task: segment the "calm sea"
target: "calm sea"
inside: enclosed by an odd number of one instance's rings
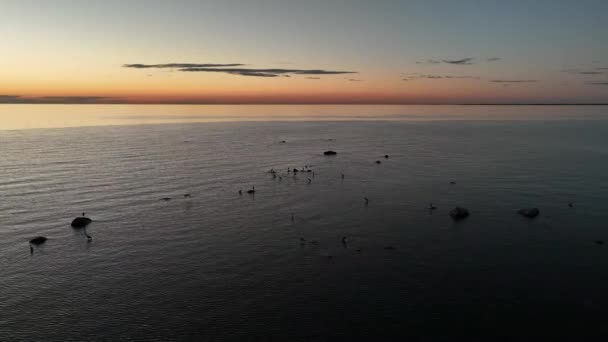
[[[498,336],[534,340],[544,336],[587,336],[608,333],[608,125],[608,107],[476,106],[116,106],[0,105],[0,341],[24,340],[69,341],[96,340],[309,341],[396,340],[407,336],[433,340],[449,336]],[[84,212],[95,221],[85,231],[94,239],[88,243],[84,231],[70,228],[70,220]],[[468,208],[472,216],[454,223],[447,213],[457,205]],[[542,214],[531,221],[516,214],[517,208],[538,207]],[[30,253],[28,240],[42,234],[50,239]],[[307,167],[315,172],[288,173],[287,169]],[[323,150],[337,150],[337,156],[323,156]],[[431,212],[427,208],[431,202],[438,208]],[[254,196],[245,192],[255,185]],[[277,170],[276,178],[266,171]]]

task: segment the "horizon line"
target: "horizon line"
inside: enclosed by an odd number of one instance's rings
[[[502,102],[494,103],[427,103],[423,102],[419,103],[369,102],[316,102],[312,103],[302,102],[285,103],[277,102],[240,102],[236,103],[222,102],[76,102],[55,102],[51,101],[47,102],[41,101],[35,102],[0,102],[0,105],[236,105],[234,106],[249,105],[316,105],[376,105],[380,106],[385,105],[405,106],[409,105],[442,106],[608,106],[608,102],[588,103],[590,102],[580,103],[553,103],[549,102],[535,103],[506,103]]]

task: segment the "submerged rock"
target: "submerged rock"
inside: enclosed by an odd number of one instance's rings
[[[329,155],[337,155],[337,152],[336,151],[328,150],[330,151],[326,151],[325,150],[324,155],[328,156]]]
[[[522,208],[517,211],[518,213],[519,214],[525,217],[529,218],[533,218],[537,217],[540,213],[539,209],[537,208]]]
[[[470,215],[469,211],[465,208],[461,207],[456,207],[450,211],[449,214],[454,220],[460,220],[465,218],[469,216]]]
[[[381,164],[381,161],[380,160],[376,160],[375,163],[377,164]]]
[[[33,238],[29,241],[30,243],[31,244],[38,245],[42,244],[48,240],[46,237],[42,236],[38,236],[38,237]]]
[[[83,216],[82,217],[78,217],[73,220],[71,224],[72,227],[77,228],[83,228],[90,224],[92,221],[91,219]]]

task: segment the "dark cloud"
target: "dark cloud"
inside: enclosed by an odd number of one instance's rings
[[[520,80],[490,80],[490,82],[497,83],[534,83],[539,81],[537,80],[533,80],[524,79]]]
[[[468,57],[470,58],[456,59],[458,60],[444,59],[439,60],[433,59],[428,59],[425,61],[417,61],[416,64],[440,64],[442,63],[446,64],[459,65],[472,65],[473,63],[474,58]]]
[[[128,68],[144,69],[147,68],[167,68],[171,69],[184,68],[199,68],[226,67],[230,67],[245,66],[245,64],[236,63],[224,64],[218,64],[208,63],[204,64],[182,63],[170,63],[166,64],[124,64],[123,67]]]
[[[227,73],[233,74],[237,74],[243,76],[263,77],[276,77],[280,76],[276,74],[257,72],[253,72],[242,71],[238,72],[229,72]],[[191,70],[179,70],[182,71],[193,71]],[[285,76],[289,76],[287,75],[282,75]]]
[[[257,77],[275,77],[279,76],[288,77],[292,75],[322,75],[345,74],[352,74],[357,72],[349,71],[340,71],[313,69],[312,70],[304,69],[293,69],[271,68],[267,69],[245,68],[238,68],[247,64],[236,63],[226,64],[213,64],[207,63],[203,64],[185,63],[169,63],[167,64],[125,64],[122,66],[126,68],[145,69],[149,68],[168,69],[176,69],[181,72],[212,72],[225,73],[235,75]]]
[[[565,69],[561,70],[562,72],[583,75],[602,75],[606,72],[601,71],[587,70],[574,68],[572,69]],[[608,70],[608,68],[595,68],[595,70]]]
[[[503,58],[499,57],[493,57],[485,59],[489,62],[493,62],[503,60]]]
[[[440,64],[441,62],[442,61],[432,59],[428,59],[425,61],[417,61],[416,64]]]
[[[433,79],[440,79],[444,78],[444,76],[430,75],[423,75],[417,78]]]
[[[585,84],[592,85],[608,86],[608,82],[585,82]]]
[[[276,77],[276,76],[289,74],[294,75],[325,75],[348,74],[353,74],[358,72],[348,71],[338,71],[315,69],[308,70],[304,69],[281,69],[277,68],[265,69],[241,68],[205,68],[197,67],[195,68],[185,68],[179,69],[179,71],[186,72],[218,72],[231,74],[245,76],[270,77]]]
[[[469,76],[463,75],[465,76],[453,76],[447,75],[449,76],[442,76],[442,78],[447,79],[479,79],[479,77]]]
[[[439,75],[417,74],[407,74],[409,75],[402,79],[405,81],[408,81],[422,79],[478,79],[478,77],[471,76],[465,75]]]
[[[103,103],[114,102],[117,98],[94,96],[54,96],[32,97],[27,97],[16,95],[0,95],[0,103],[25,104],[86,104]]]
[[[465,58],[457,60],[453,60],[443,59],[442,62],[450,64],[459,65],[469,65],[473,64],[473,58],[472,58],[468,57],[470,58]]]

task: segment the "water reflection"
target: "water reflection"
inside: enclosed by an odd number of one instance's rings
[[[122,105],[76,105],[6,104],[0,106],[0,130],[115,125],[237,121],[278,121],[393,120],[503,120],[536,119],[540,120],[557,119],[607,119],[608,106],[465,106],[451,105],[447,106],[427,105]]]

